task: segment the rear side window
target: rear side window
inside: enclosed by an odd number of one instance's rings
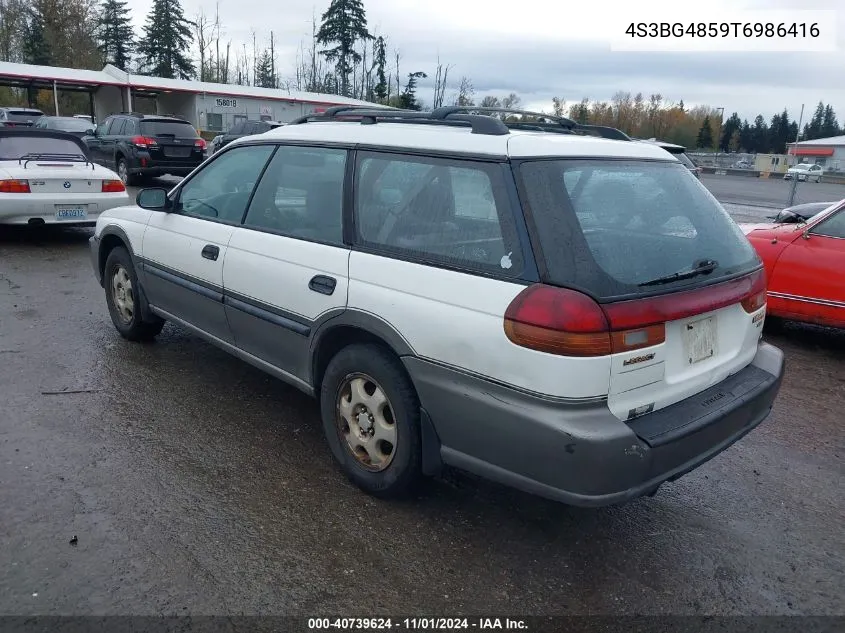
[[[244,127],[244,123],[237,123],[229,130],[228,134],[234,135],[238,135],[243,134]]]
[[[522,272],[524,264],[512,211],[505,188],[502,166],[498,164],[364,152],[359,152],[358,156],[355,216],[357,239],[363,244],[383,252],[495,275],[517,276]]]
[[[168,136],[178,138],[193,138],[197,137],[197,132],[188,122],[145,120],[141,122],[141,133],[146,136]]]
[[[540,160],[523,162],[518,168],[524,198],[530,208],[546,264],[549,283],[584,289],[601,299],[651,293],[658,289],[670,291],[710,283],[722,277],[752,270],[760,262],[741,230],[708,191],[682,165],[666,162],[595,160]],[[717,265],[709,274],[682,279],[672,279],[673,274],[687,272],[703,261],[715,261]]]
[[[126,123],[126,119],[117,119],[111,126],[110,134],[117,136],[125,134]]]

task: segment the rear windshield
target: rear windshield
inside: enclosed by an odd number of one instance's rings
[[[150,136],[170,136],[178,138],[192,138],[197,137],[197,132],[189,123],[174,121],[141,121],[141,133]]]
[[[71,140],[32,135],[17,135],[13,136],[0,136],[0,160],[17,160],[28,154],[63,154],[84,155],[83,149]]]
[[[7,119],[14,122],[27,121],[33,121],[43,116],[42,112],[34,110],[9,110],[7,113]]]
[[[760,260],[739,228],[715,199],[686,168],[677,163],[661,162],[601,160],[538,160],[524,162],[519,167],[520,178],[536,227],[547,268],[550,283],[581,288],[601,299],[612,299],[661,291],[672,291],[713,282],[721,278],[754,269]],[[716,262],[709,274],[670,281],[668,276],[689,271],[703,261]]]

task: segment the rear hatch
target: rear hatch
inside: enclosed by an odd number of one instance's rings
[[[150,157],[157,163],[192,164],[198,164],[203,161],[205,143],[190,123],[168,119],[143,119],[140,124],[141,135]]]
[[[541,250],[546,285],[561,288],[560,307],[590,305],[600,309],[590,325],[582,319],[575,329],[595,337],[574,355],[608,356],[608,403],[612,412],[623,421],[670,405],[698,393],[748,365],[756,354],[765,308],[765,277],[760,260],[744,235],[711,194],[682,165],[674,161],[600,160],[555,159],[520,163],[522,195],[528,203]]]

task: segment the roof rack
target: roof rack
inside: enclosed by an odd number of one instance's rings
[[[445,106],[426,112],[374,105],[370,106],[333,106],[320,113],[312,113],[293,120],[287,125],[294,125],[321,121],[360,120],[361,124],[370,125],[380,122],[387,123],[406,123],[470,127],[473,134],[496,135],[508,135],[512,129],[544,132],[598,136],[609,139],[631,141],[630,137],[619,130],[604,126],[583,125],[565,117],[530,111],[503,107]]]

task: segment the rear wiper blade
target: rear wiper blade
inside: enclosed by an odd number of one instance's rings
[[[690,279],[700,275],[706,275],[711,273],[718,267],[718,263],[714,260],[709,260],[705,259],[695,263],[691,269],[676,272],[666,276],[661,277],[648,281],[639,284],[640,287],[666,284],[681,280]]]

